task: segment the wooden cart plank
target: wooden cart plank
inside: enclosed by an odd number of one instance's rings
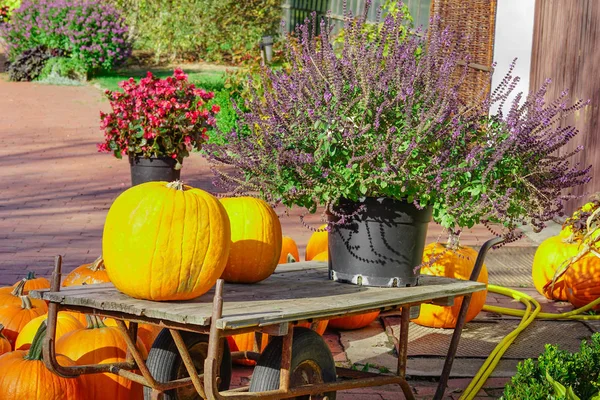
[[[223,316],[217,323],[219,329],[235,329],[338,316],[352,312],[365,311],[386,307],[394,307],[403,304],[414,304],[463,295],[485,289],[485,284],[439,277],[421,276],[419,286],[406,288],[381,288],[358,286],[328,281],[327,263],[317,262],[303,262],[280,266],[274,275],[262,282],[250,285],[238,284],[225,284]],[[133,316],[138,316],[200,326],[209,326],[214,290],[198,298],[188,301],[156,302],[131,298],[121,293],[111,284],[62,287],[60,292],[38,291],[31,294],[36,297],[66,305],[88,307],[92,309],[117,312]]]

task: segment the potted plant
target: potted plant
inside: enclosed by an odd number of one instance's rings
[[[230,134],[226,145],[205,147],[221,184],[234,193],[252,192],[278,205],[306,207],[310,213],[323,206],[328,220],[330,278],[365,285],[388,286],[416,285],[428,224],[431,218],[454,233],[480,222],[494,224],[510,239],[518,238],[517,228],[525,222],[539,229],[562,209],[565,201],[572,197],[564,190],[589,181],[588,170],[569,165],[570,153],[559,157],[555,152],[577,133],[573,127],[558,127],[557,122],[561,116],[585,106],[585,101],[567,107],[565,96],[550,104],[544,104],[545,86],[520,105],[517,100],[506,115],[501,111],[517,80],[510,72],[497,90],[477,102],[478,106],[464,107],[457,93],[468,64],[468,56],[457,51],[451,33],[438,27],[434,20],[428,33],[407,34],[402,8],[386,16],[376,31],[366,28],[365,13],[360,17],[345,16],[344,39],[332,45],[328,20],[321,21],[321,36],[314,38],[309,24],[298,28],[298,37],[289,43],[286,50],[290,68],[276,71],[263,68],[261,76],[265,97],[252,96],[244,105],[249,112],[239,112],[240,126]],[[500,112],[489,116],[490,105],[499,102]]]
[[[212,99],[215,94],[195,87],[181,69],[175,69],[173,76],[162,79],[157,78],[150,72],[138,83],[132,78],[119,84],[123,91],[105,91],[113,110],[110,114],[101,112],[101,127],[104,131],[105,141],[97,145],[99,152],[112,152],[117,159],[128,155],[131,167],[132,186],[149,181],[173,181],[179,179],[183,160],[194,149],[199,150],[208,137],[207,132],[215,126],[215,116],[219,111],[219,105],[213,105],[210,109],[205,107],[205,101]]]

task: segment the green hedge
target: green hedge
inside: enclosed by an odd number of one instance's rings
[[[199,60],[214,62],[239,63],[250,57],[259,54],[258,43],[263,34],[273,34],[279,32],[279,24],[281,20],[281,0],[111,0],[123,11],[135,39],[135,49],[153,52],[156,60],[173,59],[194,61]]]

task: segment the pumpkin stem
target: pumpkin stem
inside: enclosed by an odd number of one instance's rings
[[[178,180],[171,182],[166,185],[167,188],[174,189],[182,191],[184,190],[184,186],[183,181],[179,180]]]
[[[23,359],[34,361],[42,361],[43,340],[45,336],[47,328],[47,324],[45,320],[39,327],[33,340],[29,350]]]
[[[106,327],[106,326],[100,317],[96,316],[97,315],[86,314],[86,319],[87,325],[86,329],[93,329],[102,328]]]
[[[4,330],[4,325],[2,324],[0,324],[0,338],[5,338],[3,334],[2,335],[3,328]]]
[[[104,270],[105,269],[104,265],[104,261],[102,257],[103,256],[100,256],[92,263],[89,269],[93,272],[96,272],[100,270]]]
[[[460,247],[460,234],[455,233],[454,231],[450,230],[449,233],[447,242],[446,247],[453,250],[458,250]]]
[[[26,278],[24,279],[28,280],[32,280],[35,279],[35,272],[31,271],[29,271]]]
[[[25,295],[21,295],[23,296],[19,296],[21,300],[21,306],[23,309],[27,309],[29,310],[33,308],[33,306],[29,297]]]
[[[11,292],[12,295],[15,296],[22,296],[24,292],[24,287],[26,283],[26,278],[24,278],[17,284]]]
[[[297,262],[297,261],[294,256],[290,253],[288,253],[287,256],[287,263],[293,263]]]

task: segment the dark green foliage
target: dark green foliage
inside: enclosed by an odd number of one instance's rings
[[[44,46],[38,46],[25,51],[18,56],[14,61],[10,63],[8,70],[10,80],[15,81],[31,81],[36,79],[41,73],[46,63],[50,58],[64,55],[64,51],[53,49],[49,50]]]
[[[193,61],[201,60],[206,61],[231,63],[236,64],[259,57],[259,39],[266,34],[277,34],[281,16],[281,0],[181,0],[177,1],[167,0],[110,0],[121,9],[133,31],[136,49],[153,52],[156,60],[175,59]]]
[[[582,341],[581,348],[577,354],[562,350],[553,345],[546,345],[546,350],[538,358],[537,362],[531,359],[526,360],[518,365],[517,373],[506,387],[502,399],[507,400],[539,400],[558,399],[551,384],[546,378],[546,371],[556,381],[566,387],[571,387],[575,393],[582,399],[590,399],[600,392],[600,333],[595,333],[589,341]]]

